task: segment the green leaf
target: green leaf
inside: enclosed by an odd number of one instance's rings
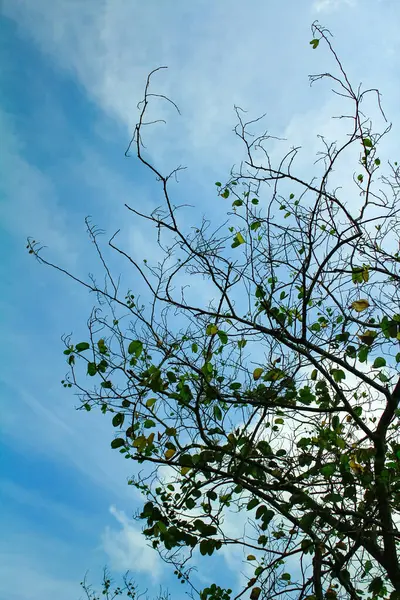
[[[365,138],[364,137],[363,142],[364,147],[371,148],[373,147],[373,144],[370,138]]]
[[[126,416],[122,413],[118,413],[113,417],[112,421],[112,425],[115,427],[121,426],[123,424],[125,417]]]
[[[110,381],[102,381],[104,382],[100,382],[102,383],[100,384],[102,388],[107,389],[111,389],[112,387],[112,382]]]
[[[313,49],[316,49],[318,47],[320,40],[319,40],[315,38],[316,39],[314,39],[309,42]]]
[[[96,375],[97,371],[97,368],[95,363],[93,362],[89,362],[87,366],[87,373],[89,376],[93,376]]]
[[[192,498],[187,498],[185,502],[186,506],[189,510],[194,508],[196,504],[195,500]]]
[[[346,378],[346,375],[344,371],[340,369],[331,369],[331,371],[330,372],[335,382],[339,383]]]
[[[320,469],[320,473],[325,477],[331,477],[335,472],[336,468],[336,464],[334,463],[329,463],[325,465]]]
[[[247,510],[249,511],[256,507],[259,504],[259,500],[256,498],[252,498],[247,505]]]
[[[368,588],[368,591],[373,593],[374,595],[378,595],[381,591],[384,585],[382,578],[378,576],[373,579]]]
[[[192,343],[191,349],[193,353],[197,353],[198,351],[198,345],[196,343]]]
[[[222,183],[218,181],[216,183],[215,181],[215,185],[218,187],[221,187],[222,185]]]
[[[99,341],[98,339],[97,345],[100,353],[102,354],[106,354],[107,352],[107,347],[106,347],[104,339],[100,339]]]
[[[90,348],[90,344],[86,342],[82,342],[77,344],[76,343],[75,349],[77,352],[81,352],[86,350]]]
[[[378,368],[386,366],[386,362],[385,358],[381,357],[377,357],[374,361],[373,366],[373,368]]]
[[[215,419],[219,421],[222,420],[222,412],[219,406],[218,405],[214,405],[213,410],[213,412]]]
[[[115,449],[125,446],[126,441],[122,438],[115,438],[111,443],[111,448]]]
[[[261,222],[259,221],[255,221],[250,225],[250,229],[253,231],[257,231],[261,226]]]
[[[217,334],[222,344],[226,344],[228,341],[228,337],[226,333],[227,332],[221,331],[223,330],[219,330],[218,329]]]
[[[128,353],[130,354],[134,354],[138,359],[143,349],[143,345],[141,341],[137,340],[132,340],[129,345],[128,348]]]
[[[290,581],[291,577],[292,576],[288,573],[283,573],[280,578],[285,581]]]

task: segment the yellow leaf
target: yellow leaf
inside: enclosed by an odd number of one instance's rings
[[[183,476],[187,474],[191,469],[192,468],[185,466],[187,467],[182,467],[181,470],[181,475],[183,475]]]
[[[209,325],[207,328],[207,334],[210,335],[215,335],[218,331],[218,327],[215,325]]]
[[[376,336],[377,336],[377,332],[376,332],[372,330],[366,330],[360,335],[358,335],[358,337],[364,345],[371,346]]]
[[[365,470],[363,466],[356,462],[354,458],[353,458],[349,460],[349,465],[355,474],[362,474],[364,470]]]
[[[247,560],[249,561],[256,560],[256,557],[255,556],[250,554],[250,555],[247,556]]]
[[[261,593],[261,588],[259,587],[254,587],[251,591],[250,596],[250,600],[258,600],[259,597]]]
[[[261,376],[263,372],[263,369],[261,368],[256,368],[253,372],[253,379],[257,381]]]
[[[151,398],[146,401],[146,406],[147,408],[151,408],[155,403],[156,402],[156,398]]]
[[[364,266],[362,274],[362,279],[363,277],[364,282],[368,282],[369,278],[369,268]]]
[[[171,448],[167,450],[166,450],[164,455],[167,460],[171,459],[174,455],[176,453],[176,449],[171,449]]]
[[[153,442],[155,435],[154,431],[153,433],[150,434],[147,439],[147,446],[151,446]]]
[[[245,243],[245,241],[241,233],[237,231],[236,238],[240,245],[241,244]]]
[[[139,436],[133,441],[133,446],[137,448],[140,452],[141,451],[146,447],[147,442],[147,438],[143,435]]]
[[[358,312],[361,312],[365,310],[369,307],[369,303],[368,300],[364,299],[359,300],[355,301],[351,304],[351,308],[352,308]]]

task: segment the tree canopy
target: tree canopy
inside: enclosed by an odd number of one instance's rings
[[[62,384],[76,390],[86,411],[97,409],[108,415],[115,430],[110,446],[140,466],[129,482],[142,491],[146,499],[140,515],[149,544],[174,566],[179,579],[190,582],[191,558],[195,552],[210,556],[227,546],[238,545],[244,551],[244,568],[252,573],[244,589],[225,590],[216,582],[199,592],[201,600],[292,598],[318,600],[400,597],[399,543],[400,481],[399,403],[400,399],[399,196],[400,173],[397,162],[381,161],[379,147],[390,126],[377,131],[362,109],[368,96],[374,99],[384,122],[379,91],[354,88],[333,46],[329,32],[316,23],[313,28],[312,50],[325,46],[334,62],[334,71],[311,76],[311,83],[327,79],[346,108],[339,121],[348,125],[344,138],[334,142],[321,137],[315,172],[309,178],[296,168],[300,148],[293,148],[276,159],[279,141],[267,133],[253,135],[261,120],[247,120],[244,111],[237,107],[236,135],[242,141],[246,157],[224,182],[215,183],[220,202],[229,202],[228,221],[217,225],[205,218],[194,228],[180,225],[181,208],[171,198],[171,182],[179,169],[165,176],[152,160],[142,140],[149,103],[159,94],[152,91],[153,71],[147,79],[138,121],[126,154],[133,153],[158,180],[164,203],[148,215],[140,206],[125,206],[130,216],[151,224],[163,259],[155,263],[139,262],[118,244],[116,233],[109,239],[109,247],[125,259],[132,272],[133,290],[123,290],[105,259],[98,230],[87,220],[88,232],[105,270],[105,285],[79,278],[44,257],[39,245],[31,239],[27,246],[40,262],[57,268],[97,295],[97,303],[89,319],[86,341],[65,338],[65,353],[70,370]],[[234,537],[223,526],[228,511],[246,514],[247,526]],[[335,171],[342,162],[354,173],[348,181],[337,182]]]

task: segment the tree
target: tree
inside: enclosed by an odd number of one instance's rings
[[[379,91],[354,89],[333,46],[329,32],[316,23],[312,26],[314,50],[322,42],[329,49],[336,71],[312,76],[310,81],[328,80],[347,108],[340,122],[350,125],[341,143],[320,139],[322,147],[311,179],[295,171],[299,148],[292,149],[274,163],[269,148],[280,143],[266,133],[256,137],[251,132],[260,119],[246,122],[243,109],[236,108],[238,123],[234,131],[244,144],[246,158],[225,184],[215,183],[220,200],[232,202],[228,223],[215,228],[204,218],[197,228],[183,231],[179,219],[181,209],[170,196],[172,174],[164,175],[147,155],[141,141],[149,103],[157,96],[149,87],[155,71],[148,76],[138,120],[129,148],[159,181],[164,204],[149,215],[127,204],[128,213],[153,225],[164,258],[157,264],[139,263],[111,238],[108,246],[124,258],[148,293],[144,301],[134,291],[122,292],[104,257],[97,229],[87,220],[88,232],[105,268],[106,286],[70,276],[99,297],[88,323],[88,341],[65,340],[69,373],[62,385],[75,388],[85,409],[109,413],[117,433],[110,446],[139,464],[143,470],[130,481],[147,496],[140,518],[145,522],[144,534],[165,560],[173,563],[179,578],[188,579],[191,554],[212,555],[228,544],[242,547],[253,570],[246,587],[233,593],[215,584],[199,593],[203,599],[286,597],[313,600],[344,598],[397,598],[400,591],[399,541],[400,484],[399,401],[400,323],[399,300],[399,168],[396,162],[381,164],[378,148],[390,125],[377,132],[360,108],[367,96],[374,97],[383,120]],[[232,510],[247,514],[248,526],[242,536],[230,537],[224,527],[224,514]],[[343,195],[334,178],[339,164],[356,166]],[[187,286],[199,280],[213,287],[209,302],[203,302]],[[28,247],[41,263],[66,271],[44,258],[37,243],[29,240]],[[81,366],[96,384],[88,387]]]
[[[139,600],[142,598],[147,597],[146,595],[147,591],[140,592],[135,582],[130,577],[128,571],[123,577],[120,585],[116,585],[107,569],[104,568],[100,591],[95,590],[92,585],[87,582],[87,574],[80,584],[85,594],[86,600],[114,600],[124,596],[127,600]],[[169,600],[169,594],[160,590],[156,600]]]

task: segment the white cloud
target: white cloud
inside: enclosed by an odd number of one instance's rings
[[[122,572],[128,570],[133,570],[137,573],[149,574],[154,582],[159,582],[162,572],[162,563],[156,551],[152,548],[148,546],[148,543],[138,527],[133,524],[132,520],[128,518],[124,512],[119,510],[115,506],[111,506],[109,510],[121,527],[118,530],[111,527],[106,527],[102,537],[102,546],[109,558],[111,566],[114,571]]]
[[[316,0],[313,5],[313,8],[318,12],[327,12],[337,10],[341,8],[348,7],[352,8],[356,6],[356,0]]]

